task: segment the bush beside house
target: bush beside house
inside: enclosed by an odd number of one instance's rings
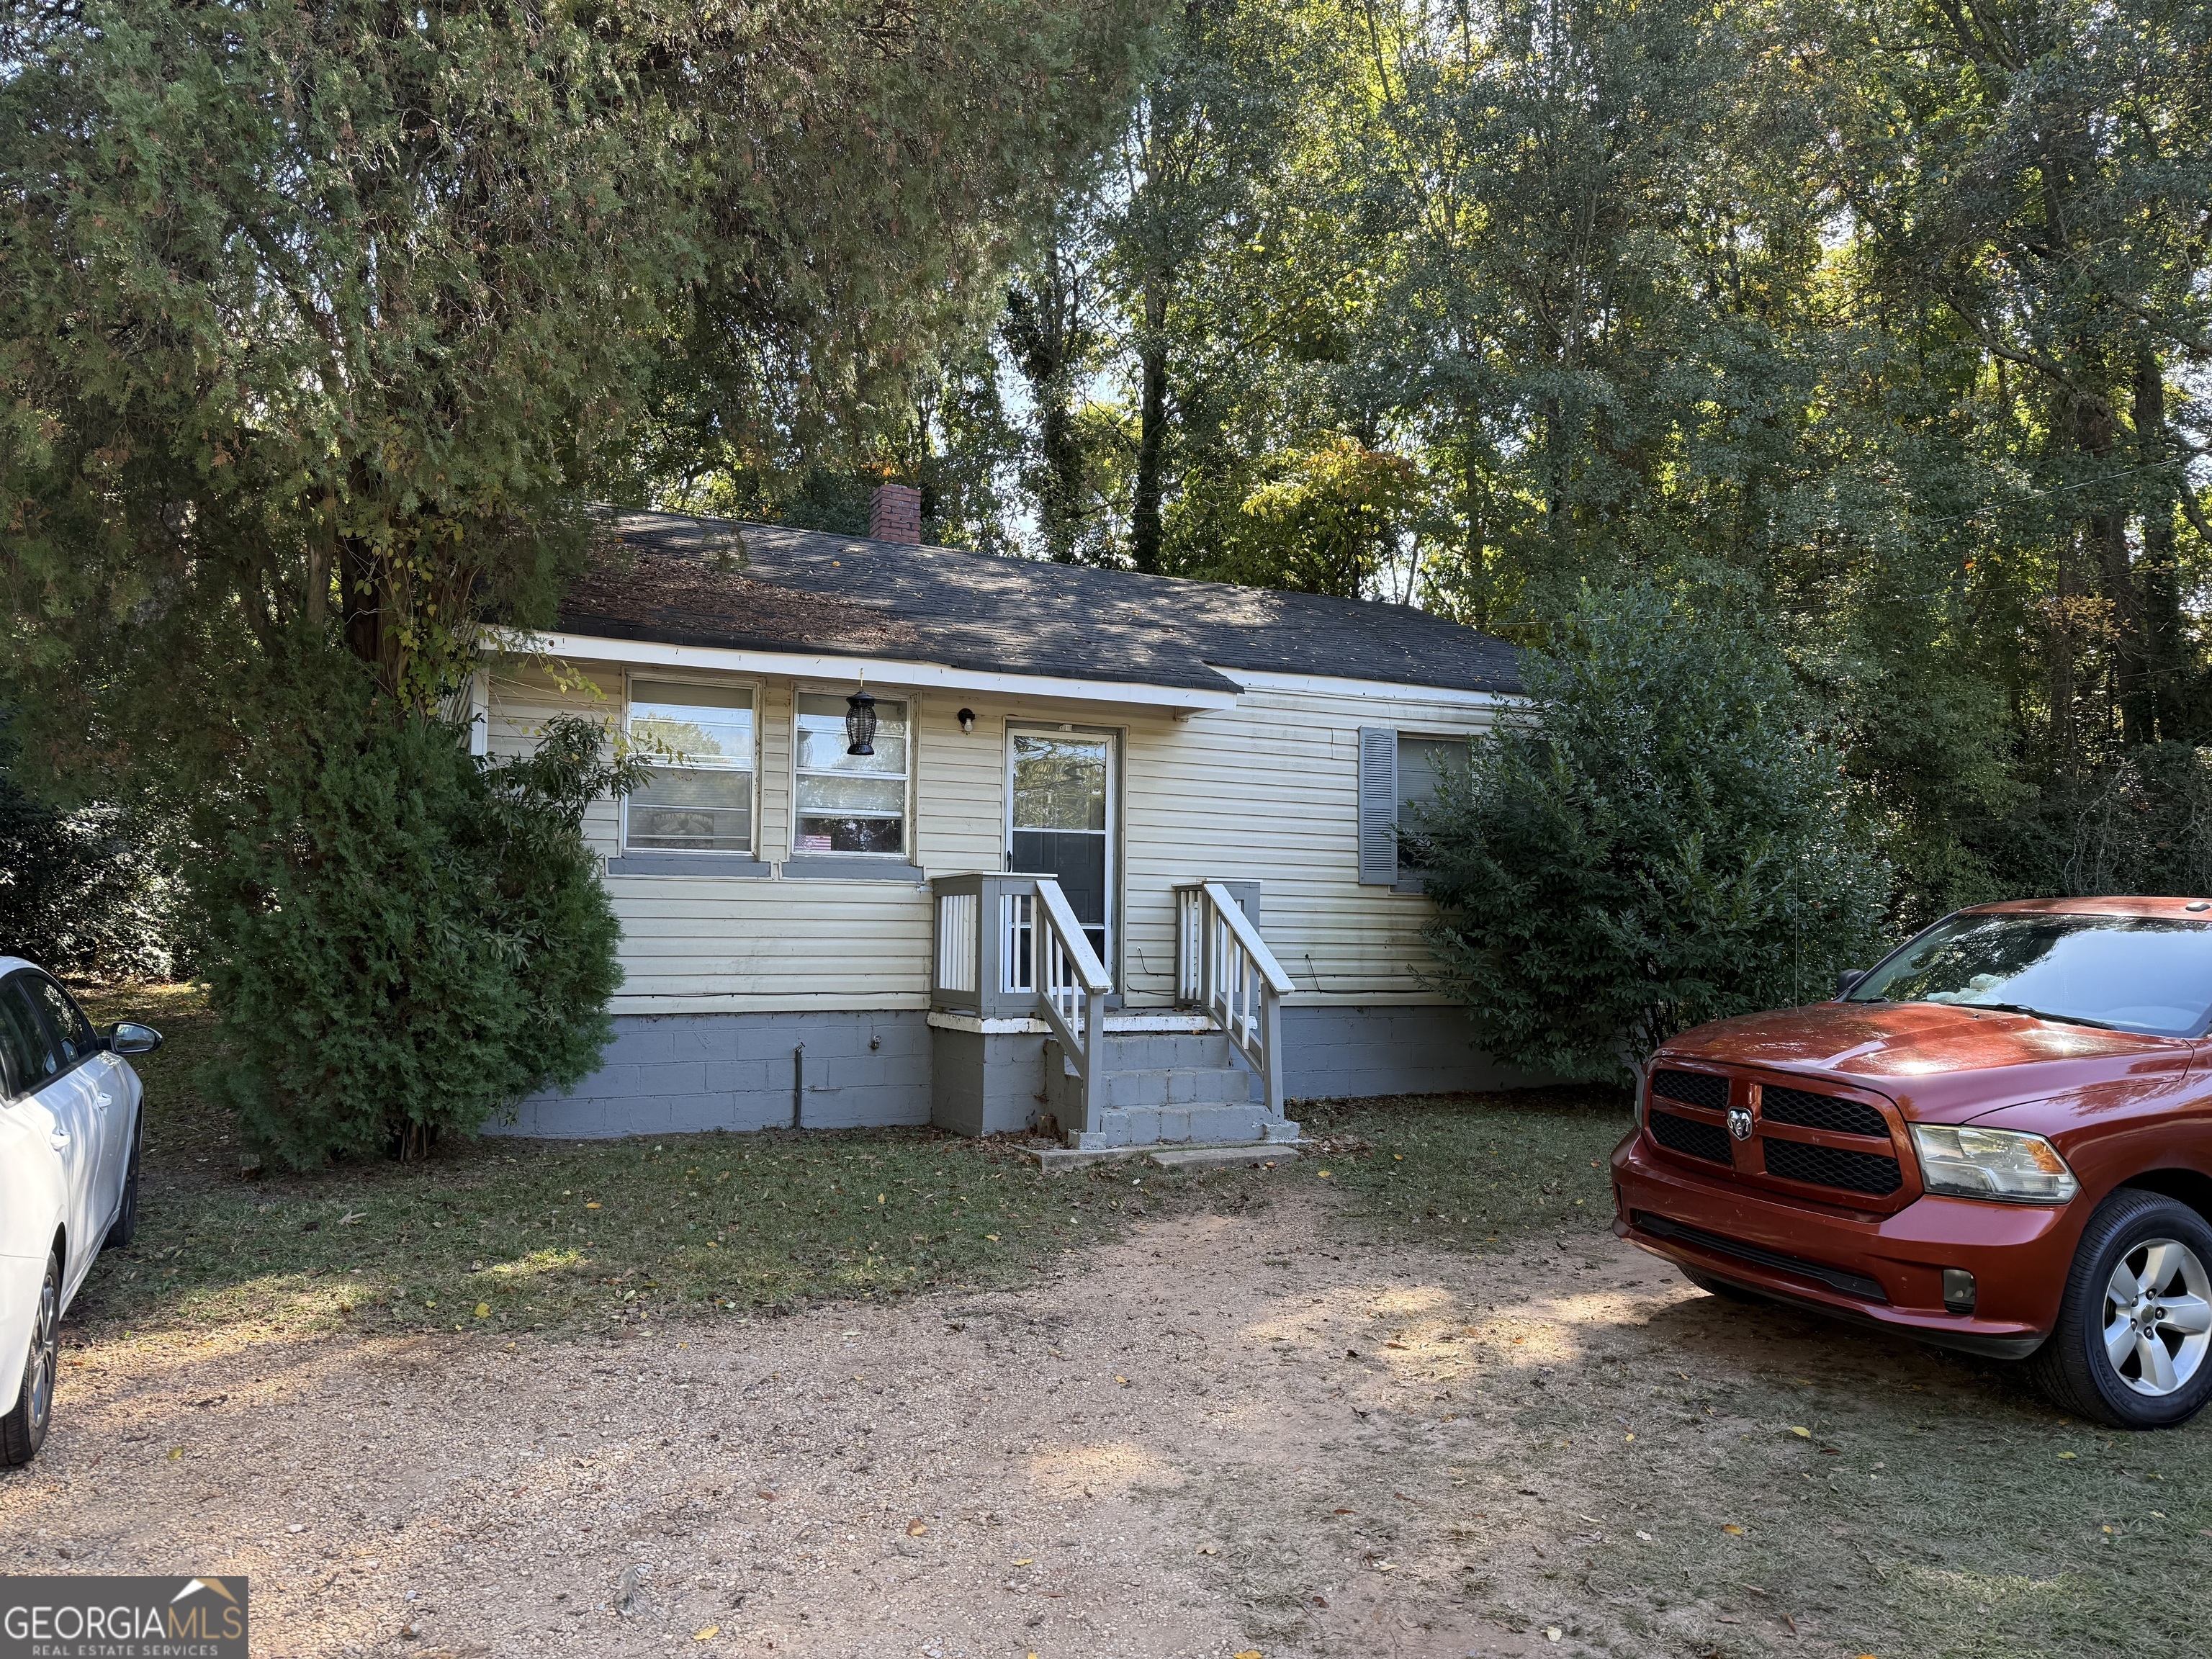
[[[1838,970],[1879,955],[1893,875],[1864,794],[1845,778],[1838,757],[1812,734],[1785,668],[1759,631],[1681,597],[1642,589],[1584,598],[1547,648],[1523,657],[1529,706],[1440,780],[1436,802],[1415,815],[1408,853],[1440,910],[1428,931],[1438,981],[1469,1006],[1479,1047],[1505,1062],[1568,1079],[1615,1080],[1671,1033],[1710,1019],[1827,995]]]

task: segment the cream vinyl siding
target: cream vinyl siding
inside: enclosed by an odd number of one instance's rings
[[[1437,1001],[1419,982],[1428,900],[1358,882],[1358,744],[1362,725],[1441,738],[1487,731],[1491,711],[1408,688],[1248,689],[1236,708],[1188,717],[1112,704],[906,690],[878,672],[869,682],[880,695],[908,696],[914,706],[914,860],[932,876],[1003,868],[1007,724],[1073,725],[1121,733],[1120,946],[1115,976],[1130,1006],[1164,1006],[1173,998],[1172,885],[1200,878],[1261,882],[1261,931],[1297,985],[1293,1002],[1353,1006]],[[610,877],[609,888],[625,931],[618,1013],[927,1007],[930,940],[929,895],[911,883],[654,876]],[[563,708],[619,720],[623,677],[601,670],[589,677],[606,701],[562,690],[540,670],[495,669],[491,680],[491,748],[510,753],[527,743],[532,725]],[[789,858],[792,684],[762,684],[759,855],[776,865]],[[586,830],[604,856],[617,853],[615,814],[608,803],[591,813]],[[976,714],[973,734],[962,734],[956,715],[963,705]]]

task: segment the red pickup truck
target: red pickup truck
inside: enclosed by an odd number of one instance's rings
[[[1644,1068],[1635,1127],[1613,1155],[1617,1234],[1680,1265],[1692,1281],[1718,1294],[1784,1302],[1984,1354],[2026,1360],[2039,1385],[2063,1409],[2118,1427],[2157,1428],[2186,1421],[2212,1391],[2212,901],[2110,897],[1976,906],[1943,919],[1867,972],[1847,975],[1834,1001],[1708,1024],[1666,1042]]]

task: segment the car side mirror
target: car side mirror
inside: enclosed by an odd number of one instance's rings
[[[108,1045],[112,1051],[120,1055],[138,1055],[150,1053],[161,1047],[163,1042],[162,1035],[151,1027],[134,1022],[125,1021],[117,1023],[109,1034]]]
[[[1856,986],[1865,978],[1870,970],[1863,969],[1846,969],[1839,972],[1836,996],[1837,1000],[1841,1000],[1848,996]]]

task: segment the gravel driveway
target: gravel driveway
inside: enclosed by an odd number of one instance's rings
[[[1350,1242],[1319,1200],[1289,1195],[1255,1214],[1164,1218],[1078,1255],[1024,1293],[933,1293],[892,1306],[822,1305],[787,1318],[671,1326],[611,1341],[323,1338],[125,1339],[70,1350],[57,1434],[38,1464],[0,1482],[8,1570],[250,1573],[258,1655],[923,1655],[928,1659],[1264,1655],[1446,1656],[1680,1651],[1689,1633],[1730,1626],[1729,1651],[1832,1652],[1813,1590],[1746,1591],[1695,1551],[1661,1559],[1685,1524],[1666,1491],[1754,1437],[1733,1412],[1678,1401],[1696,1344],[1710,1367],[1776,1336],[1606,1236],[1581,1232],[1486,1258]],[[1805,1352],[1856,1340],[1813,1327]],[[1908,1370],[1940,1363],[1887,1349],[1883,1363]]]

